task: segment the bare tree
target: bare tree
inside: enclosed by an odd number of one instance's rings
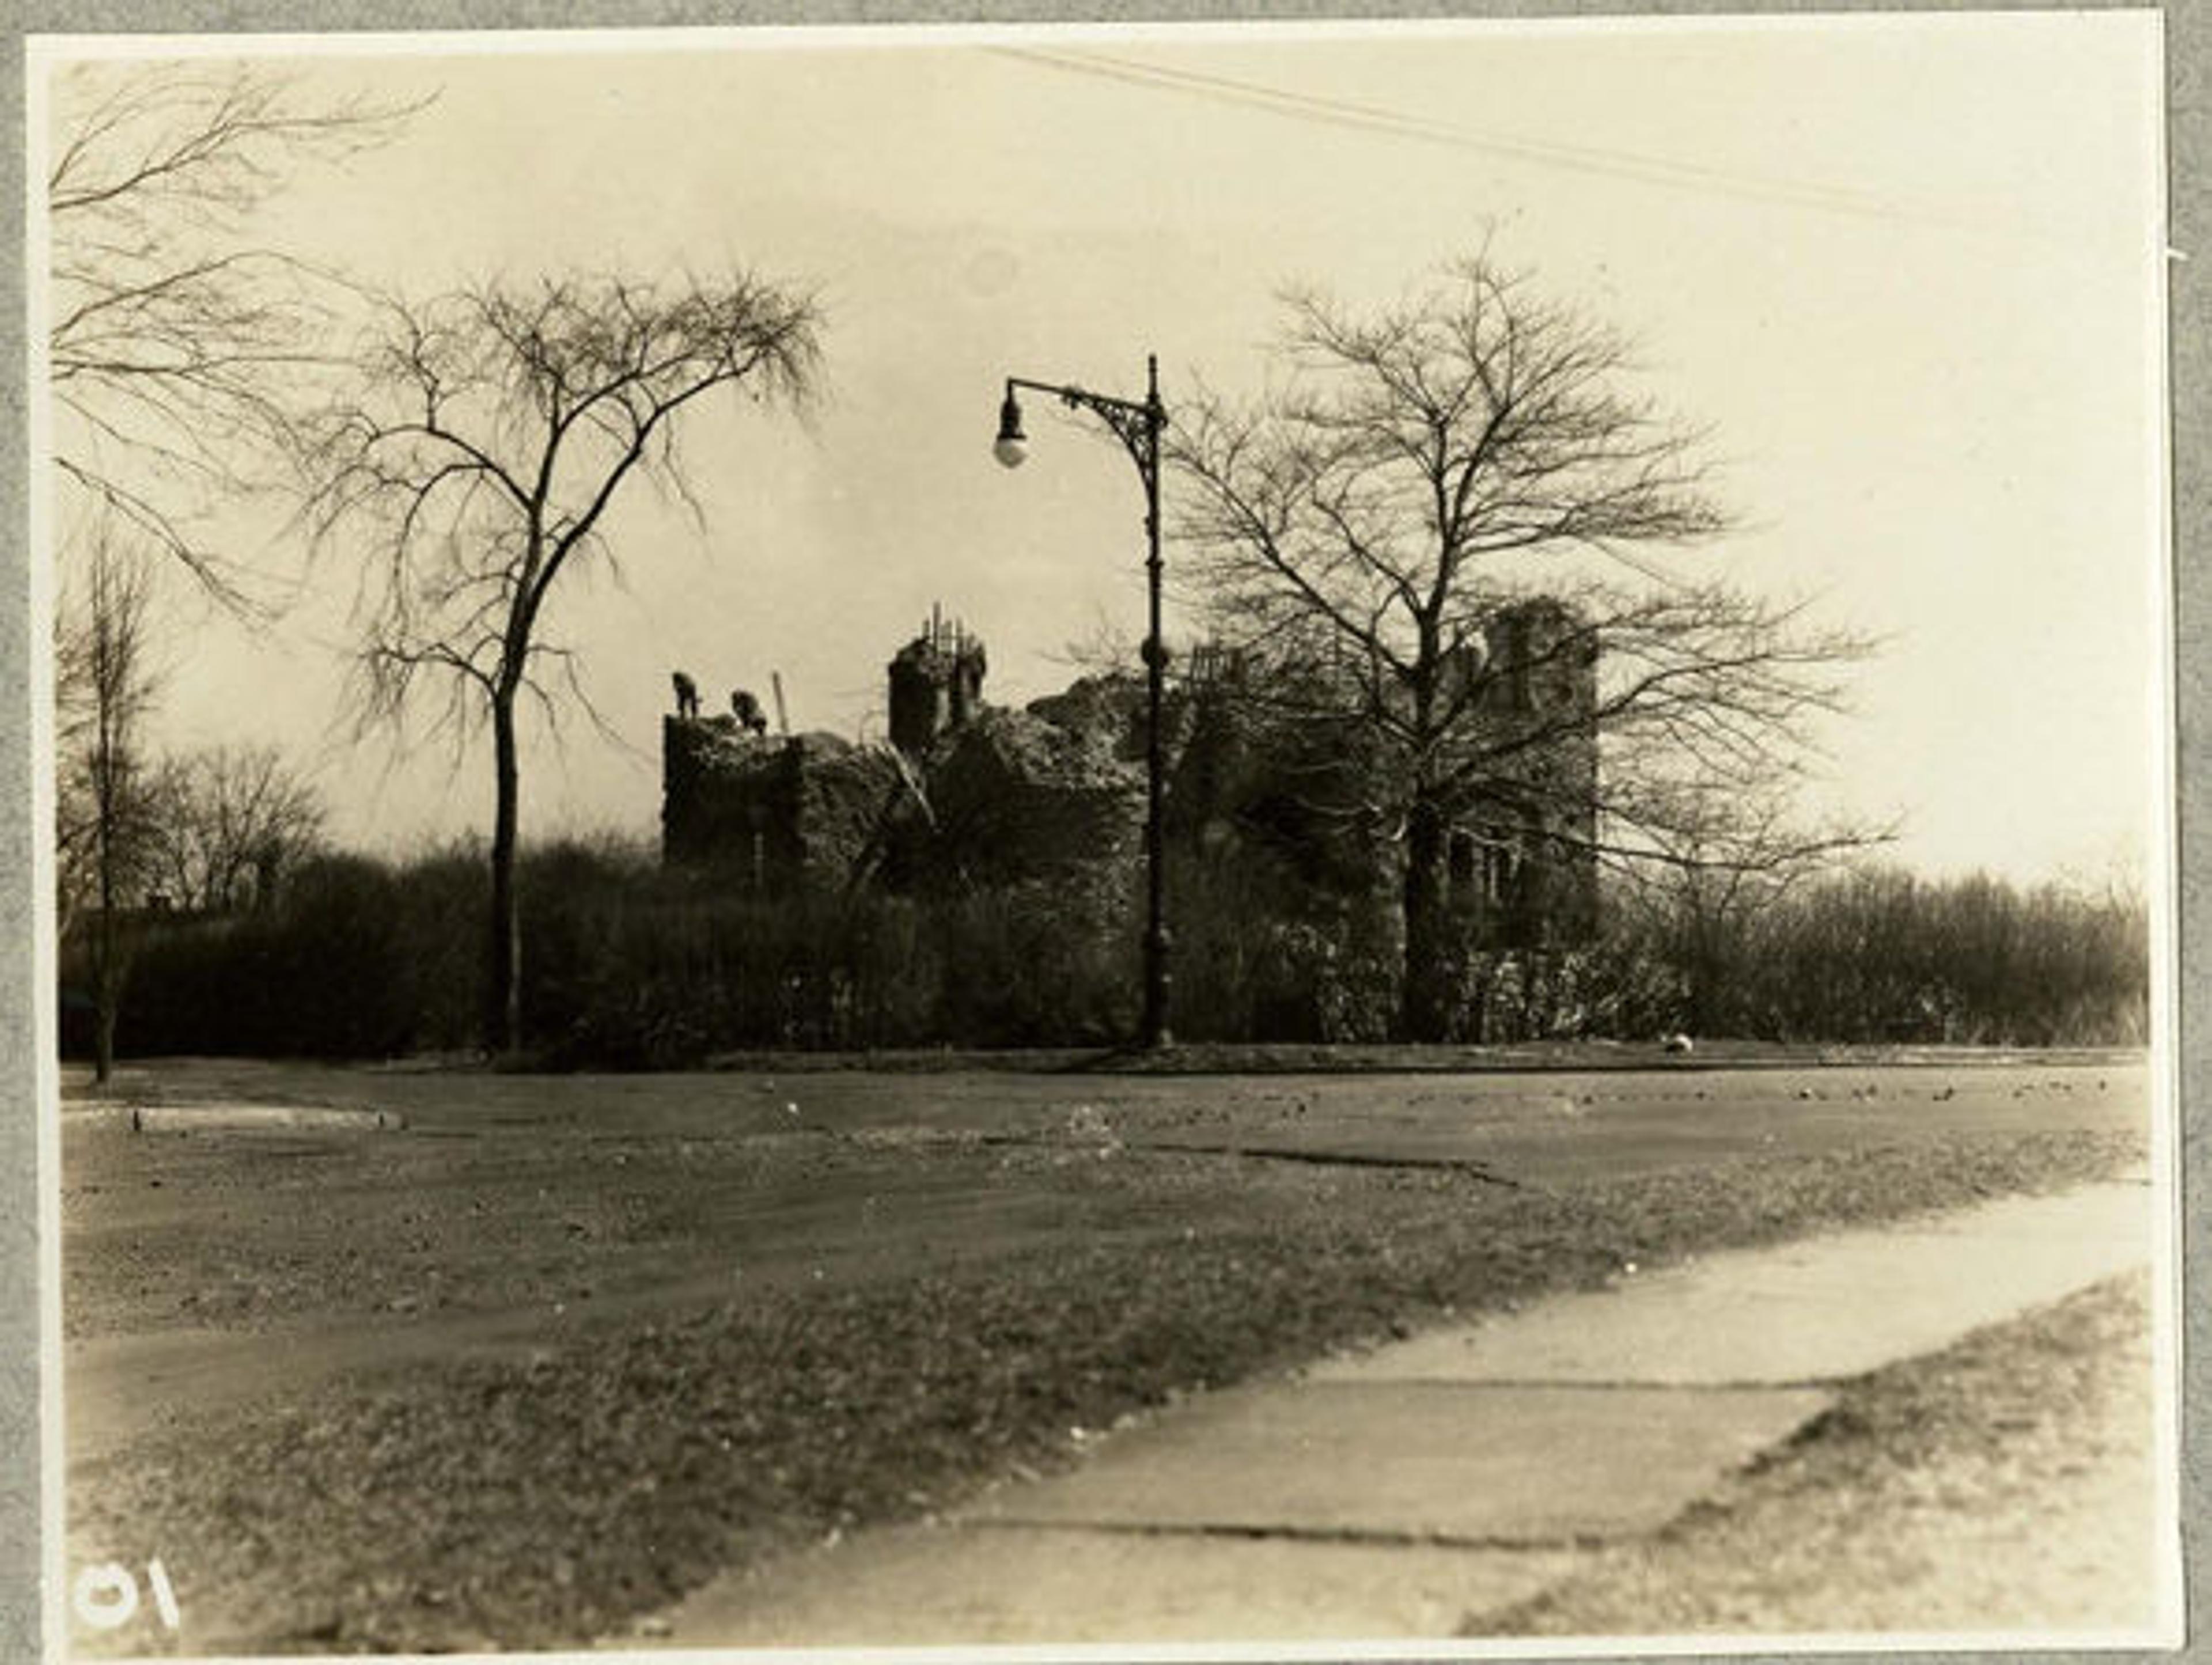
[[[1676,988],[1671,1025],[1696,1035],[1747,1032],[1758,1027],[1765,1014],[1747,1009],[1742,995],[1757,984],[1749,959],[1758,952],[1761,924],[1801,886],[1838,871],[1838,864],[1893,837],[1893,829],[1839,823],[1808,828],[1778,782],[1748,779],[1728,788],[1709,782],[1704,790],[1683,789],[1666,820],[1646,817],[1637,860],[1618,863],[1623,881],[1613,892],[1621,905],[1641,917],[1648,935],[1663,944]]]
[[[1701,440],[1628,391],[1629,347],[1614,329],[1534,293],[1522,277],[1476,258],[1402,304],[1364,318],[1310,292],[1290,297],[1285,374],[1269,396],[1248,408],[1207,398],[1179,416],[1172,456],[1183,484],[1179,527],[1218,633],[1274,672],[1253,680],[1269,701],[1342,728],[1372,787],[1362,811],[1401,837],[1405,947],[1401,1024],[1410,1039],[1444,1039],[1453,1019],[1450,841],[1455,826],[1490,813],[1617,858],[1664,857],[1667,835],[1710,810],[1714,789],[1785,775],[1799,757],[1807,716],[1837,705],[1828,671],[1863,647],[1841,634],[1809,632],[1799,611],[1656,571],[1637,550],[1708,539],[1728,526],[1698,455]],[[1530,699],[1526,685],[1570,687],[1588,684],[1580,698]]]
[[[158,813],[142,733],[157,691],[149,650],[149,582],[144,562],[102,516],[88,536],[89,555],[57,630],[57,848],[62,935],[89,913],[88,952],[95,1015],[95,1075],[104,1084],[112,1074],[117,1020],[136,939],[128,909],[140,903]]]
[[[283,878],[320,846],[325,810],[316,790],[292,769],[278,750],[269,746],[221,745],[169,758],[158,769],[150,792],[160,810],[150,858],[153,874],[179,907],[205,911],[268,907]]]
[[[258,65],[190,62],[128,66],[100,62],[71,66],[55,78],[56,129],[46,187],[52,241],[48,361],[58,422],[54,460],[62,477],[196,576],[210,592],[235,607],[246,602],[239,568],[195,531],[195,512],[209,490],[246,484],[256,457],[271,455],[289,425],[295,375],[314,362],[329,327],[325,282],[301,263],[254,240],[252,215],[303,163],[330,163],[390,138],[411,109],[354,98],[317,103],[295,80]]]
[[[514,880],[519,809],[518,699],[528,690],[552,719],[558,707],[543,671],[557,667],[561,689],[580,700],[573,652],[548,639],[545,611],[562,576],[592,561],[614,562],[601,528],[611,501],[634,476],[690,501],[678,419],[706,394],[742,386],[759,398],[803,402],[817,375],[819,316],[811,298],[740,273],[718,284],[688,283],[669,289],[617,278],[489,285],[416,305],[392,300],[360,357],[353,393],[327,413],[310,455],[310,519],[319,542],[357,532],[364,540],[365,721],[398,720],[428,677],[444,696],[441,719],[462,732],[482,722],[492,731],[495,792],[485,1035],[490,1050],[507,1053],[520,1042],[519,924]]]

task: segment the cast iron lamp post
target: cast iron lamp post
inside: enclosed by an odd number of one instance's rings
[[[1164,880],[1164,750],[1162,711],[1166,653],[1162,639],[1162,571],[1159,481],[1160,434],[1168,419],[1158,391],[1157,356],[1148,357],[1147,394],[1142,403],[1100,395],[1077,386],[1007,377],[994,455],[1007,468],[1018,467],[1028,453],[1016,389],[1024,388],[1056,397],[1071,408],[1086,409],[1102,418],[1122,442],[1137,466],[1146,493],[1149,630],[1142,652],[1148,676],[1147,807],[1146,834],[1147,887],[1142,1042],[1150,1048],[1167,1043],[1169,1036],[1169,935],[1165,921]]]

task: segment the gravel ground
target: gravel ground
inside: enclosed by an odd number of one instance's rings
[[[251,1329],[302,1312],[402,1299],[437,1267],[456,1305],[574,1277],[584,1257],[507,1270],[569,1209],[613,1263],[624,1243],[682,1242],[708,1260],[730,1245],[728,1219],[769,1190],[802,1211],[782,1272],[686,1312],[617,1315],[591,1336],[510,1357],[420,1360],[401,1374],[352,1375],[200,1414],[185,1407],[120,1449],[71,1467],[71,1546],[93,1559],[163,1559],[189,1615],[174,1649],[246,1652],[576,1645],[660,1606],[717,1571],[859,1525],[924,1515],[997,1475],[1061,1461],[1086,1431],[1177,1397],[1448,1314],[1502,1305],[1723,1245],[1763,1242],[2106,1176],[2142,1159],[2139,1133],[2085,1131],[1943,1136],[1790,1158],[1750,1158],[1622,1178],[1513,1188],[1453,1170],[1352,1170],[1119,1151],[1079,1128],[1058,1145],[995,1149],[942,1140],[753,1141],[723,1163],[669,1159],[615,1139],[567,1181],[533,1165],[526,1139],[491,1186],[492,1145],[451,1145],[463,1196],[473,1172],[526,1223],[486,1210],[459,1227],[427,1201],[411,1223],[350,1196],[343,1176],[239,1196],[219,1187],[220,1158],[189,1157],[228,1223],[169,1238],[221,1261],[241,1296],[232,1320]],[[113,1212],[95,1204],[70,1267],[73,1322],[114,1326],[213,1281],[137,1249]],[[835,1271],[805,1261],[809,1198],[878,1195],[902,1176],[917,1221],[969,1225],[967,1254],[922,1254],[919,1226]],[[289,1257],[252,1248],[251,1224],[274,1213],[291,1222]],[[166,1638],[143,1626],[115,1640],[155,1650]],[[386,1261],[424,1255],[394,1282]],[[640,1178],[613,1158],[665,1164]],[[109,1183],[80,1164],[77,1189]]]
[[[1837,1405],[1791,1442],[1655,1538],[1601,1553],[1567,1583],[1522,1606],[1471,1620],[1466,1636],[2049,1632],[2142,1632],[2154,1623],[2154,1426],[2148,1273],[2106,1283],[2021,1319],[1977,1332],[1952,1348],[1849,1382]]]
[[[112,1115],[64,1118],[64,1322],[70,1337],[140,1336],[174,1327],[283,1332],[423,1322],[562,1306],[564,1326],[693,1285],[706,1301],[726,1296],[733,1267],[745,1284],[907,1276],[917,1262],[1000,1258],[1037,1244],[1258,1227],[1311,1206],[1387,1212],[1407,1170],[1355,1175],[1330,1155],[1409,1161],[1468,1158],[1522,1184],[1562,1187],[1628,1174],[1702,1171],[1747,1157],[1802,1158],[1952,1134],[1993,1139],[2041,1129],[2143,1129],[2148,1087],[2140,1060],[2112,1065],[1547,1073],[1533,1076],[1018,1077],[1002,1074],[554,1078],[197,1061],[132,1073],[125,1087],[156,1103],[267,1102],[400,1112],[405,1133],[216,1130],[131,1135]],[[1249,1147],[1265,1141],[1325,1159],[1308,1172],[1167,1151],[1167,1144]]]

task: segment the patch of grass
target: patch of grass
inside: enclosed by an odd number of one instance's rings
[[[1811,1158],[1739,1163],[1555,1190],[1505,1189],[1453,1172],[1392,1173],[1337,1203],[1217,1223],[1194,1218],[1182,1237],[1057,1243],[967,1267],[819,1289],[775,1287],[677,1323],[642,1326],[534,1362],[454,1364],[369,1388],[337,1384],[273,1416],[234,1413],[150,1439],[72,1475],[73,1534],[118,1560],[160,1554],[178,1584],[200,1594],[195,1647],[303,1650],[576,1644],[665,1604],[716,1572],[832,1533],[935,1510],[995,1477],[1064,1461],[1075,1437],[1172,1400],[1422,1322],[1603,1281],[1622,1267],[2100,1178],[2141,1156],[2136,1135],[2075,1133],[1931,1139]]]
[[[2138,1274],[2106,1282],[2030,1315],[1978,1331],[1951,1348],[1881,1370],[1844,1386],[1836,1404],[1784,1445],[1650,1540],[1606,1550],[1571,1581],[1522,1604],[1469,1619],[1462,1634],[1481,1636],[2132,1629],[2152,1622],[2151,1386],[2148,1276]]]

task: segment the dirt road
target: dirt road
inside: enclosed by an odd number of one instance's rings
[[[507,1077],[192,1063],[162,1066],[135,1084],[143,1096],[203,1115],[199,1131],[135,1133],[114,1115],[67,1114],[64,1199],[72,1443],[82,1453],[107,1449],[185,1402],[209,1405],[356,1370],[392,1370],[465,1352],[508,1357],[720,1301],[745,1288],[865,1280],[1043,1245],[1182,1231],[1193,1200],[1218,1226],[1263,1215],[1282,1199],[1442,1169],[1510,1185],[1555,1185],[1952,1135],[2142,1127],[2146,1115],[2143,1067],[2126,1061],[2026,1067],[1559,1073],[1532,1076],[1334,1075],[1140,1079],[1012,1073]],[[277,1103],[398,1111],[405,1129],[276,1128],[226,1109]],[[238,1336],[274,1331],[287,1345],[240,1352]]]
[[[654,1601],[738,1553],[720,1534],[765,1542],[921,1492],[893,1473],[920,1450],[936,1486],[1015,1459],[1047,1432],[1430,1306],[1602,1281],[1630,1261],[1966,1201],[1984,1190],[2080,1178],[2144,1141],[2148,1082],[2139,1060],[1905,1068],[1228,1077],[835,1073],[550,1078],[191,1064],[164,1066],[132,1084],[142,1097],[197,1110],[192,1129],[136,1133],[115,1115],[65,1112],[63,1217],[70,1484],[91,1532],[198,1540],[200,1588],[282,1577],[335,1615],[334,1644],[576,1638]],[[318,1514],[319,1543],[280,1523],[303,1510],[314,1482],[417,1520],[440,1515],[481,1565],[463,1576],[423,1567],[347,1516]],[[611,1529],[592,1477],[678,1461],[685,1484],[623,1498],[659,1559],[588,1564]],[[386,1110],[405,1127],[229,1126],[223,1107],[247,1103]],[[641,1407],[669,1395],[718,1431],[704,1450],[667,1449]],[[536,1420],[488,1432],[479,1405],[526,1383]],[[235,1636],[304,1640],[266,1615],[239,1618]],[[816,1453],[794,1468],[776,1454],[819,1438],[866,1470]],[[190,1475],[149,1479],[162,1452],[195,1452]],[[103,1558],[137,1545],[82,1543]]]

